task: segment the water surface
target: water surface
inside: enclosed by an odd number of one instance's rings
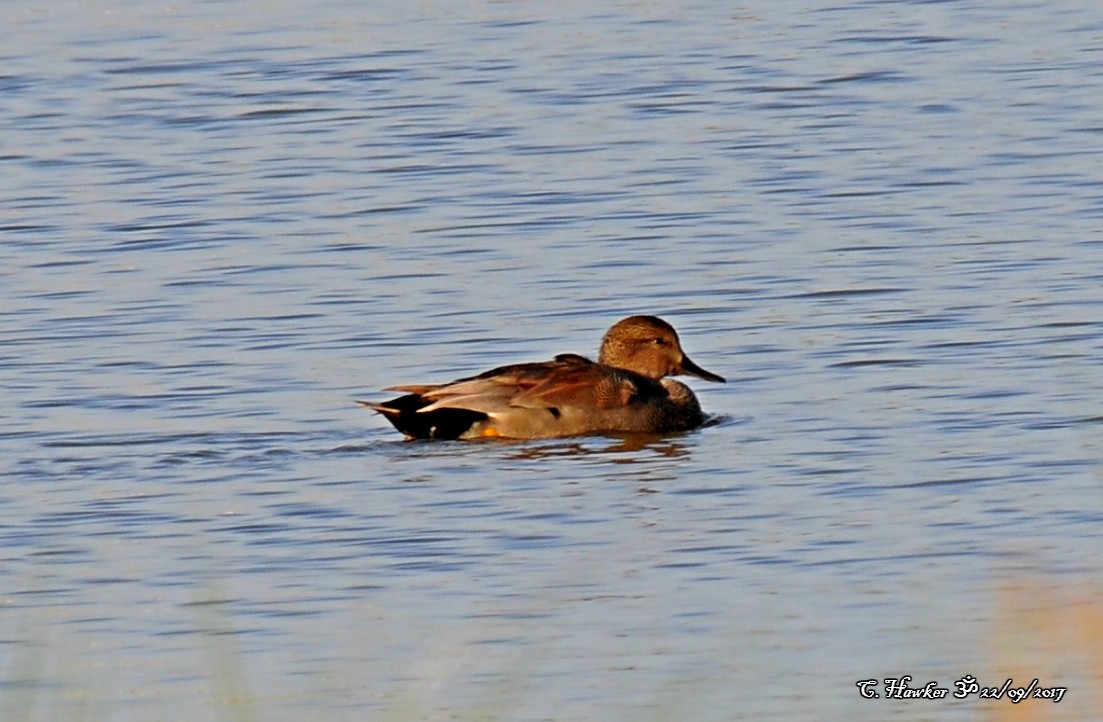
[[[637,4],[438,3],[400,9],[341,2],[267,8],[221,3],[12,3],[0,52],[0,238],[0,382],[8,410],[0,419],[0,719],[452,719],[581,720],[1004,719],[1010,702],[862,700],[855,681],[907,675],[951,689],[960,677],[1069,687],[1065,700],[1015,709],[1034,718],[1089,719],[1103,703],[1091,671],[1099,647],[1103,385],[1102,144],[1103,24],[1092,2],[1047,3]],[[694,385],[715,426],[662,439],[587,438],[523,443],[405,443],[385,422],[352,403],[393,384],[436,381],[563,352],[592,354],[609,324],[633,312],[670,319],[694,359],[731,382]]]

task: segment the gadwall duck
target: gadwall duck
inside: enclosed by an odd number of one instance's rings
[[[664,377],[686,374],[717,383],[726,379],[699,367],[683,352],[675,329],[656,316],[631,316],[618,322],[603,336],[598,363],[576,354],[560,354],[551,361],[504,366],[447,384],[394,386],[388,389],[406,394],[384,403],[358,402],[380,413],[410,439],[468,439],[492,437],[523,439],[559,437],[609,432],[666,433],[684,431],[700,426],[706,418],[693,392],[685,384]]]

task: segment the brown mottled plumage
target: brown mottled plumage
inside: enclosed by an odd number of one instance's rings
[[[447,384],[395,386],[390,388],[407,394],[383,403],[358,402],[384,415],[399,430],[411,438],[466,439],[489,437],[542,438],[609,432],[636,432],[659,433],[683,431],[700,426],[705,419],[695,395],[685,384],[664,377],[685,374],[720,383],[726,380],[697,366],[682,350],[676,331],[666,322],[654,316],[633,316],[619,321],[604,335],[598,363],[576,354],[561,354],[551,361],[504,366]]]

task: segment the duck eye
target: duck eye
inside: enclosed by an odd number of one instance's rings
[[[653,343],[658,346],[665,346],[666,344],[666,340],[660,337],[657,337],[652,340],[652,344]]]

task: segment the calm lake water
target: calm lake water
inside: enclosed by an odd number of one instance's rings
[[[0,37],[0,389],[0,720],[921,720],[1098,719],[1103,618],[1103,17],[1095,0],[811,3],[419,3],[35,2],[9,0]],[[610,323],[634,312],[670,319],[696,362],[730,379],[726,386],[691,381],[716,425],[663,439],[586,438],[525,443],[410,443],[353,399],[386,399],[386,385],[436,381],[567,351],[592,355]],[[1062,702],[954,699],[954,682],[969,674],[983,687],[1068,688]],[[884,678],[947,688],[946,699],[886,699]],[[863,699],[856,682],[872,679],[878,699]]]

